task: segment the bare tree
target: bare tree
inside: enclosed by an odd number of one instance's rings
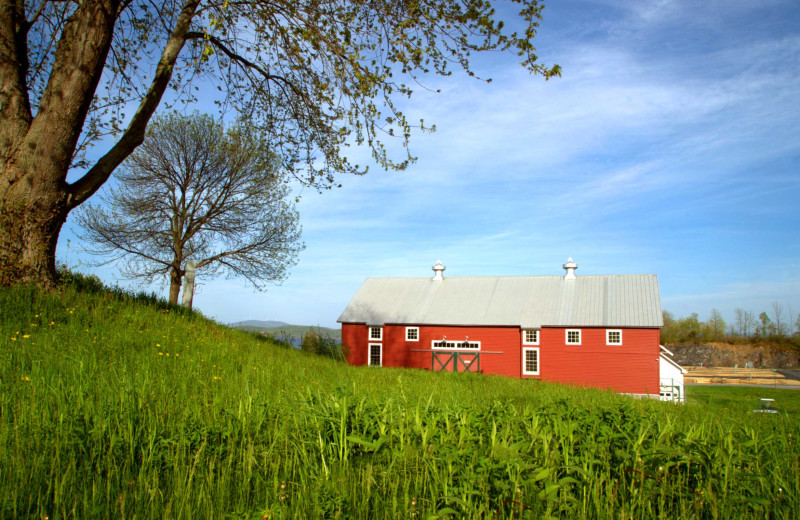
[[[798,315],[796,320],[795,323],[795,334],[800,334],[800,315]]]
[[[734,311],[736,326],[737,334],[741,336],[746,336],[745,327],[745,311],[741,308],[737,307]]]
[[[223,273],[233,277],[242,277],[257,288],[284,280],[302,247],[297,213],[289,197],[286,174],[277,168],[276,161],[264,142],[244,125],[238,125],[227,131],[210,117],[196,114],[188,117],[173,114],[153,120],[143,145],[136,150],[123,165],[119,177],[119,186],[100,196],[107,209],[88,203],[77,212],[78,222],[86,230],[85,237],[96,245],[93,253],[125,261],[121,270],[124,276],[150,281],[168,275],[170,282],[169,301],[177,303],[186,261],[193,258],[197,263],[198,276],[208,279]]]
[[[779,303],[777,301],[773,301],[771,306],[773,312],[774,324],[775,332],[777,336],[781,337],[787,334],[787,325],[783,317],[783,306]]]
[[[744,328],[745,336],[750,336],[754,334],[758,325],[755,315],[753,311],[746,311],[744,315]]]
[[[713,340],[717,340],[722,339],[725,333],[726,324],[722,316],[719,311],[715,308],[713,308],[710,315],[709,320],[707,324],[711,334]]]
[[[70,212],[90,198],[144,139],[146,126],[169,88],[184,101],[193,102],[193,92],[202,85],[204,98],[219,90],[217,102],[248,116],[251,125],[263,132],[282,164],[304,182],[322,189],[334,185],[336,175],[365,173],[365,167],[349,162],[344,149],[352,143],[368,145],[376,162],[384,168],[403,169],[409,164],[408,141],[413,129],[428,130],[422,121],[412,124],[398,108],[397,101],[412,95],[412,87],[428,73],[446,76],[459,69],[474,77],[470,59],[477,52],[499,50],[518,54],[523,67],[546,78],[560,74],[560,68],[538,65],[533,41],[544,7],[536,0],[516,0],[522,31],[509,33],[496,13],[494,2],[483,0],[442,1],[352,0],[171,0],[140,2],[128,0],[65,1],[39,0],[0,0],[0,285],[26,280],[49,286],[55,279],[55,250],[61,228]],[[111,146],[89,162],[84,150],[105,135]],[[402,155],[392,158],[383,143],[396,135]],[[67,176],[73,166],[76,180],[69,182]]]

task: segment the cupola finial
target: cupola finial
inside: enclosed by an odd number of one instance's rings
[[[435,274],[433,278],[431,279],[434,280],[439,281],[444,279],[443,275],[443,271],[447,268],[446,267],[442,265],[440,260],[437,260],[437,262],[432,268]]]
[[[564,276],[564,280],[572,280],[576,279],[575,271],[578,267],[577,262],[576,264],[570,256],[567,261],[562,267],[566,270],[566,274]]]

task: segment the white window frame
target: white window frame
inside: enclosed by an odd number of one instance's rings
[[[469,352],[480,351],[481,347],[481,341],[463,340],[465,341],[455,341],[445,340],[447,345],[446,347],[439,346],[443,340],[432,340],[431,345],[431,350],[436,350],[459,351]],[[461,346],[464,342],[467,341],[471,345],[478,345],[474,348],[466,348],[466,349]]]
[[[539,345],[540,329],[523,329],[523,345]],[[535,340],[531,342],[527,341],[527,332],[531,332],[535,333]]]
[[[568,345],[581,345],[582,343],[582,330],[580,329],[566,329],[565,334],[565,344]],[[571,342],[569,339],[570,332],[577,332],[578,336],[578,341],[576,342]]]
[[[522,349],[522,371],[523,375],[540,375],[540,364],[541,362],[539,348],[526,347]],[[530,371],[526,370],[526,357],[529,351],[536,351],[536,371]]]
[[[368,343],[368,366],[383,366],[383,349],[381,343]],[[380,365],[372,365],[372,359],[371,352],[373,346],[379,347],[380,359]]]
[[[606,329],[606,345],[611,346],[622,346],[623,342],[623,335],[621,329]],[[610,342],[610,337],[611,333],[619,333],[619,342]]]
[[[368,329],[368,340],[371,341],[382,341],[382,337],[383,327],[379,326],[370,326]],[[376,329],[377,329],[379,334],[377,338],[372,336],[372,332]]]
[[[405,330],[406,337],[406,341],[410,341],[417,342],[419,341],[419,327],[406,327]],[[416,333],[416,338],[412,339],[413,338],[409,338],[409,332],[411,331],[415,331]]]

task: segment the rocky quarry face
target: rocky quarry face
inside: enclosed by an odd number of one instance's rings
[[[800,351],[789,349],[784,349],[769,345],[712,343],[710,344],[678,344],[665,346],[674,354],[673,360],[683,366],[697,366],[704,365],[722,367],[732,367],[736,365],[743,368],[746,362],[752,362],[755,368],[795,368],[800,366]]]

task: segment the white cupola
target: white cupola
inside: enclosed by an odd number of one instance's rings
[[[432,268],[435,274],[432,280],[439,281],[444,279],[443,275],[443,271],[447,268],[441,264],[440,260],[437,260],[437,262]]]
[[[566,273],[564,276],[564,280],[572,280],[576,279],[575,270],[579,267],[570,256],[567,261],[562,267],[565,269]]]

